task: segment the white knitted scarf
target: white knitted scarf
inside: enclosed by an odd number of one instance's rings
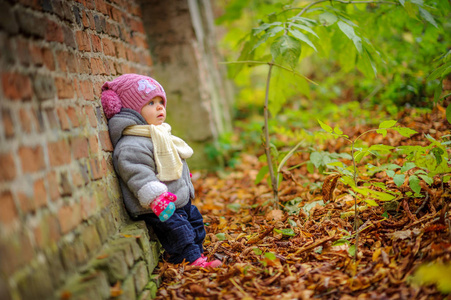
[[[157,177],[160,181],[170,181],[179,179],[182,175],[183,165],[181,158],[186,159],[192,156],[193,150],[188,144],[181,139],[171,134],[171,126],[166,123],[159,125],[133,125],[126,128],[123,132],[124,135],[129,135],[149,137],[152,138],[154,149],[154,157],[158,172]]]

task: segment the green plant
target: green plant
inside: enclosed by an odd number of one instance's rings
[[[440,9],[445,8],[445,15],[449,10],[449,6],[443,1],[439,1],[433,5],[425,5],[421,0],[409,1],[365,1],[319,0],[308,3],[301,2],[303,6],[297,7],[292,2],[287,2],[287,7],[277,3],[277,8],[284,8],[278,13],[272,13],[267,16],[265,21],[261,20],[258,27],[252,29],[245,39],[238,61],[230,62],[230,74],[236,75],[246,66],[268,65],[264,88],[264,99],[263,112],[264,116],[263,139],[268,171],[274,198],[274,203],[278,207],[278,191],[279,181],[276,170],[280,171],[278,160],[273,157],[274,148],[270,138],[270,115],[274,118],[290,98],[298,94],[310,97],[310,84],[317,85],[314,81],[308,78],[299,67],[299,63],[316,52],[322,61],[326,62],[336,53],[338,58],[336,65],[340,67],[346,72],[356,69],[361,73],[369,77],[373,77],[378,74],[378,66],[385,62],[382,53],[375,48],[370,40],[371,36],[365,32],[366,27],[358,25],[367,25],[368,18],[374,21],[379,17],[395,13],[405,21],[400,26],[409,23],[408,29],[415,28],[414,23],[423,20],[438,30],[439,26],[433,14],[441,15]],[[368,151],[383,150],[373,148]],[[236,5],[236,1],[231,2]]]
[[[355,146],[361,137],[371,132],[376,132],[386,137],[387,130],[394,130],[403,136],[408,137],[417,132],[413,130],[405,127],[395,127],[397,121],[391,120],[382,122],[377,129],[371,129],[364,132],[352,140],[348,135],[345,135],[341,129],[337,127],[333,128],[319,120],[318,121],[322,129],[331,134],[337,138],[342,138],[351,144],[351,163],[348,167],[342,161],[336,161],[327,163],[327,167],[334,169],[338,175],[341,182],[349,186],[351,190],[350,194],[354,197],[354,230],[356,231],[355,256],[358,254],[358,240],[359,236],[358,223],[358,200],[362,200],[370,206],[378,206],[376,200],[383,201],[390,201],[396,198],[397,193],[387,188],[384,184],[372,183],[359,184],[359,174],[357,166],[363,158],[369,155],[376,155],[382,152],[388,152],[393,151],[395,147],[382,144],[377,144],[370,146],[362,145],[358,148]],[[371,189],[371,186],[374,186],[382,191]]]

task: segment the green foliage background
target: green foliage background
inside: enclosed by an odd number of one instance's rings
[[[217,3],[225,11],[216,23],[226,29],[220,45],[229,67],[229,74],[236,84],[238,91],[235,104],[238,126],[243,126],[246,130],[259,127],[263,124],[262,113],[268,65],[252,63],[230,63],[234,61],[274,62],[286,68],[274,68],[269,93],[269,107],[272,117],[270,121],[271,133],[290,132],[294,140],[305,136],[304,130],[317,125],[316,119],[327,120],[332,123],[346,119],[349,114],[360,115],[357,122],[375,124],[390,114],[392,119],[404,106],[431,109],[435,92],[440,94],[442,77],[428,78],[437,67],[440,58],[450,50],[451,38],[450,3],[446,0],[424,1],[420,0],[378,1],[317,1],[230,0]],[[302,9],[316,2],[321,2],[305,11],[302,16],[307,19],[296,18]],[[260,139],[255,136],[248,136],[247,140]]]

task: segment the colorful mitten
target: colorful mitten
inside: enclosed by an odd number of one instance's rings
[[[174,202],[176,201],[177,197],[176,195],[169,192],[165,192],[156,198],[150,205],[150,207],[154,213],[158,216],[161,221],[164,222],[168,220],[173,214],[175,210],[175,206]]]

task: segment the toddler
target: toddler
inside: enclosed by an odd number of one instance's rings
[[[207,267],[217,267],[222,264],[218,259],[208,262],[203,253],[203,241],[206,235],[202,216],[197,208],[191,203],[194,196],[194,188],[191,181],[189,169],[185,160],[193,154],[193,150],[181,139],[171,135],[171,127],[165,122],[167,98],[163,87],[153,78],[136,74],[124,74],[102,86],[101,102],[108,121],[109,133],[114,148],[113,157],[113,164],[118,176],[125,206],[132,218],[140,218],[153,228],[162,246],[169,255],[168,261],[175,264],[181,263],[185,260],[194,266]]]

